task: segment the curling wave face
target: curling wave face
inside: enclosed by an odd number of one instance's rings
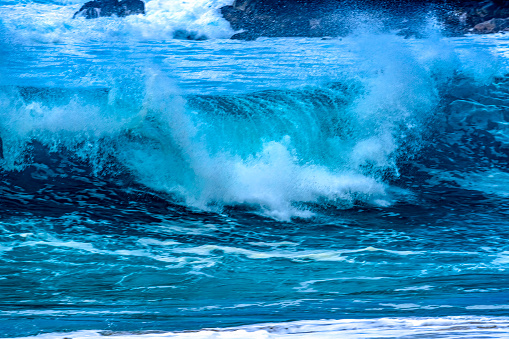
[[[430,159],[437,159],[434,165],[456,170],[462,166],[481,166],[474,153],[481,147],[485,154],[480,160],[487,169],[502,169],[507,159],[506,115],[503,108],[507,89],[505,77],[494,78],[492,68],[480,73],[468,63],[462,64],[459,55],[450,50],[421,53],[426,46],[408,46],[398,38],[384,36],[375,47],[356,41],[353,47],[376,58],[368,62],[359,60],[363,66],[342,75],[340,81],[290,89],[278,89],[228,95],[220,94],[183,94],[160,68],[114,71],[105,88],[67,88],[4,86],[2,90],[2,135],[4,152],[3,167],[5,171],[20,170],[31,165],[31,147],[49,153],[67,152],[66,156],[87,161],[95,173],[109,169],[117,174],[133,176],[136,181],[154,190],[170,194],[187,205],[204,210],[221,211],[225,206],[246,205],[281,220],[313,215],[311,204],[348,208],[360,203],[370,206],[388,206],[398,199],[409,200],[411,193],[394,187],[408,188],[405,184],[389,185],[403,176],[430,167]],[[98,75],[108,74],[111,65],[98,70]],[[344,47],[350,43],[341,42],[334,47]],[[324,43],[328,49],[336,43]],[[463,149],[454,148],[461,141]],[[253,67],[248,65],[246,72],[251,72]],[[408,172],[401,173],[402,164]],[[382,51],[388,45],[391,51]]]

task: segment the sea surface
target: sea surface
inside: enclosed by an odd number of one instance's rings
[[[233,32],[216,10],[231,1],[147,1],[147,15],[123,18],[70,19],[82,3],[78,1],[0,1],[0,135],[3,155],[0,161],[0,337],[89,338],[309,338],[509,338],[509,39],[509,35],[446,37],[431,17],[421,39],[405,38],[393,32],[376,30],[376,19],[344,38],[261,38],[254,41],[229,41]]]

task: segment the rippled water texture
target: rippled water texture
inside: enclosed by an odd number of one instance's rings
[[[0,166],[0,337],[20,337],[44,334],[42,338],[114,336],[204,338],[378,338],[382,337],[435,338],[503,338],[508,335],[509,287],[509,79],[507,73],[509,39],[503,35],[444,38],[431,24],[426,39],[413,40],[386,33],[360,32],[349,37],[333,39],[260,39],[248,42],[227,40],[232,32],[214,9],[222,4],[205,0],[193,5],[152,0],[147,3],[147,16],[70,20],[70,15],[81,5],[76,2],[41,3],[2,1],[0,7],[0,137],[4,148]],[[179,29],[205,35],[209,40],[192,41],[172,39]]]

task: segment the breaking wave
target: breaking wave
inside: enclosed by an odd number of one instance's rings
[[[174,82],[157,69],[151,68],[110,78],[110,86],[102,88],[65,88],[4,86],[0,94],[1,115],[0,134],[3,140],[3,175],[34,166],[34,153],[48,154],[42,161],[51,168],[50,159],[55,153],[75,161],[88,163],[91,175],[119,175],[132,177],[133,181],[153,190],[167,193],[178,203],[204,210],[220,211],[227,206],[248,206],[261,213],[281,220],[314,215],[317,206],[331,206],[342,209],[357,205],[388,206],[397,201],[411,199],[408,181],[461,182],[462,176],[456,174],[467,166],[483,171],[503,171],[508,158],[506,101],[509,88],[506,77],[480,72],[468,64],[461,64],[455,54],[417,53],[398,45],[392,37],[381,37],[381,43],[363,51],[368,55],[378,54],[367,72],[344,76],[336,82],[290,89],[278,89],[234,95],[182,95]],[[391,45],[390,52],[383,51],[387,44]]]

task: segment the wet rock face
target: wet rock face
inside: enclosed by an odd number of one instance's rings
[[[468,33],[470,32],[479,34],[494,33],[503,31],[507,31],[507,19],[509,19],[509,1],[501,0],[483,0],[481,1],[454,1],[452,10],[445,16],[443,21],[448,29],[460,34]]]
[[[504,18],[504,19],[509,17],[509,2],[504,0],[486,0],[484,1],[472,1],[462,2],[458,4],[460,8],[461,13],[463,14],[465,23],[470,26],[474,26],[481,23],[497,18]]]
[[[145,5],[143,1],[139,0],[124,0],[119,2],[119,9],[118,16],[123,17],[130,15],[141,14],[145,14]]]
[[[338,23],[342,20],[342,16],[337,16],[338,1],[310,0],[237,0],[230,6],[221,7],[221,12],[223,16],[231,25],[234,30],[243,30],[244,32],[236,34],[231,38],[238,39],[254,39],[260,36],[274,37],[283,36],[294,36],[317,37],[329,35],[337,35],[341,34],[341,27]]]
[[[221,8],[222,15],[231,25],[234,30],[243,30],[231,38],[246,39],[254,39],[260,36],[274,37],[289,36],[314,37],[337,36],[345,35],[355,30],[358,26],[363,25],[358,13],[373,13],[382,17],[383,24],[389,29],[400,29],[404,28],[408,31],[414,31],[415,22],[421,24],[426,21],[421,16],[427,12],[422,10],[425,6],[429,5],[429,1],[413,0],[390,1],[360,0],[354,1],[344,0],[236,0],[232,5]],[[399,27],[397,16],[402,12],[413,20],[406,20],[407,26]]]
[[[94,0],[86,3],[74,14],[73,18],[82,17],[90,19],[101,17],[106,17],[115,15],[119,17],[123,17],[136,14],[145,14],[145,5],[143,1],[139,0],[124,0],[120,1],[116,0]]]
[[[241,32],[236,34],[231,38],[250,40],[262,36],[272,37],[283,36],[302,36],[309,37],[346,35],[361,23],[355,21],[355,13],[365,12],[378,14],[384,19],[382,24],[386,29],[399,31],[406,36],[419,36],[427,19],[427,13],[432,11],[445,28],[445,34],[454,35],[461,35],[469,32],[478,33],[490,33],[508,30],[505,19],[509,19],[509,0],[482,0],[472,1],[450,0],[405,0],[391,1],[359,0],[355,1],[341,0],[235,0],[232,5],[221,8],[221,12],[224,18],[229,21],[233,29]]]
[[[509,19],[503,19],[495,18],[482,23],[480,23],[474,26],[472,30],[473,33],[483,34],[490,33],[495,33],[503,31],[509,31]]]

